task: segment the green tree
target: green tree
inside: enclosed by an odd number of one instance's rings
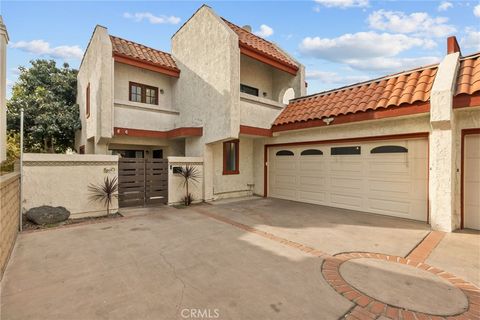
[[[75,131],[80,128],[79,111],[76,101],[76,82],[77,70],[73,69],[65,62],[62,67],[57,67],[56,62],[52,60],[39,59],[31,61],[31,68],[19,67],[20,74],[18,80],[13,87],[11,99],[7,103],[7,127],[10,132],[19,132],[20,126],[20,109],[24,109],[24,146],[26,152],[64,152],[69,148],[73,148],[74,144]]]
[[[2,162],[0,169],[0,172],[9,172],[13,171],[15,162],[17,160],[20,158],[20,137],[19,133],[10,133],[7,137],[7,143],[6,147],[7,151],[7,157],[6,161]]]

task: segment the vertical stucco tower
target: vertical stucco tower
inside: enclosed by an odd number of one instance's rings
[[[2,16],[0,16],[0,162],[6,161],[6,47],[9,39],[6,27],[3,22]]]

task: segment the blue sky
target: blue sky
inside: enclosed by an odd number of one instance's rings
[[[457,35],[464,55],[480,51],[480,1],[397,1],[345,0],[313,0],[309,1],[169,1],[1,1],[0,10],[10,36],[7,60],[7,97],[18,76],[18,66],[28,66],[30,60],[37,58],[53,58],[60,63],[64,61],[77,68],[96,23],[106,26],[111,34],[169,52],[171,35],[204,3],[210,5],[219,15],[239,25],[251,25],[254,31],[281,46],[307,67],[308,93],[313,93],[439,61],[446,53],[446,38],[450,35]]]

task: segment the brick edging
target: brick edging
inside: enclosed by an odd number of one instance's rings
[[[325,256],[322,266],[322,274],[325,279],[334,290],[352,302],[357,306],[350,312],[345,315],[345,319],[375,319],[382,316],[393,319],[480,319],[480,289],[474,285],[454,275],[420,261],[410,259],[397,256],[365,252],[354,252],[350,253],[344,253],[333,256]],[[464,293],[468,300],[468,309],[463,313],[451,316],[439,316],[406,309],[390,305],[369,296],[349,284],[341,275],[339,270],[341,265],[347,261],[361,258],[366,258],[382,260],[406,265],[426,271],[436,275],[449,282]]]

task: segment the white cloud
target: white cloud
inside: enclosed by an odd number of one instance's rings
[[[33,40],[31,41],[23,41],[15,42],[10,45],[13,48],[21,50],[33,54],[45,56],[49,56],[53,58],[70,59],[81,59],[83,55],[83,51],[78,45],[72,46],[68,46],[64,45],[51,48],[49,43],[43,40]]]
[[[426,47],[431,48],[436,45],[433,41],[416,38],[401,34],[396,34],[369,32],[360,32],[353,34],[345,34],[336,38],[330,38],[310,37],[304,38],[300,46],[300,52],[308,56],[335,61],[339,61],[347,59],[356,58],[364,59],[374,57],[394,56],[404,51],[414,47]]]
[[[480,50],[480,32],[479,30],[474,28],[469,27],[465,29],[465,36],[461,38],[460,45],[462,47],[468,49]]]
[[[434,63],[438,61],[438,57],[402,58],[397,57],[400,53],[416,47],[423,48],[432,48],[436,46],[436,43],[432,41],[400,34],[396,34],[369,32],[361,32],[353,34],[345,34],[336,38],[306,37],[302,42],[299,49],[302,54],[312,57],[338,63],[343,63],[350,67],[358,70],[385,71],[396,71],[426,64]]]
[[[370,27],[377,30],[406,34],[412,34],[437,37],[444,37],[450,35],[456,31],[456,28],[452,25],[447,24],[449,18],[443,17],[431,17],[428,13],[422,12],[415,12],[408,15],[403,12],[397,11],[386,11],[382,9],[374,12],[369,15],[368,20]]]
[[[124,18],[130,19],[136,22],[140,22],[146,19],[149,23],[154,24],[171,24],[175,25],[179,23],[181,20],[181,18],[174,16],[170,16],[162,15],[156,16],[153,14],[149,12],[141,12],[133,13],[125,12],[123,15]]]
[[[479,4],[475,6],[473,10],[473,12],[476,17],[480,17],[480,4]]]
[[[318,71],[314,70],[312,71],[307,71],[306,78],[310,80],[319,80],[323,83],[332,84],[345,84],[361,82],[365,81],[371,78],[365,75],[342,76],[335,72],[323,71]]]
[[[326,7],[336,7],[344,9],[344,8],[355,7],[365,7],[369,5],[369,0],[315,0],[315,2]]]
[[[432,56],[427,56],[423,57],[405,58],[395,57],[363,59],[350,59],[344,62],[351,67],[358,70],[372,71],[385,72],[397,72],[427,65],[438,63],[440,61],[440,57]]]
[[[273,28],[270,27],[270,26],[263,24],[260,26],[260,30],[255,31],[254,34],[260,37],[265,38],[271,36],[274,32]]]
[[[454,6],[453,5],[451,2],[449,2],[445,1],[441,3],[438,7],[438,11],[446,11]]]

